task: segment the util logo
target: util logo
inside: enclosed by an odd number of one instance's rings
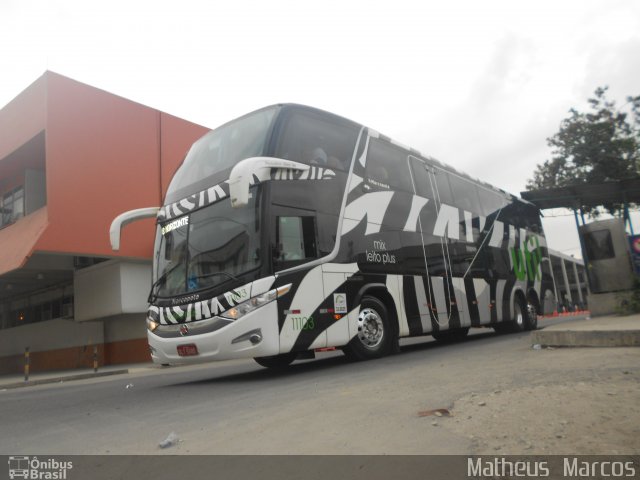
[[[510,249],[511,259],[513,264],[513,268],[517,279],[521,281],[527,279],[531,281],[537,280],[541,278],[542,250],[537,236],[533,235],[526,239],[523,249],[514,247]]]

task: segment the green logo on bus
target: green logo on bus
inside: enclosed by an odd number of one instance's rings
[[[540,246],[538,237],[532,234],[525,242],[524,252],[521,248],[511,248],[510,251],[514,271],[517,279],[523,281],[528,278],[529,281],[532,281],[541,279],[541,272],[542,250]]]

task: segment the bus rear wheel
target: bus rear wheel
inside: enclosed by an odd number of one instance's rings
[[[534,306],[530,302],[525,301],[523,297],[517,296],[514,302],[514,315],[511,320],[494,326],[494,330],[500,333],[515,333],[522,332],[526,330],[534,330],[537,326],[537,314]]]
[[[297,358],[298,354],[294,352],[289,352],[291,353],[277,354],[279,355],[260,357],[255,357],[254,360],[260,365],[267,368],[276,369],[281,369],[287,367]]]
[[[525,330],[526,324],[526,307],[524,303],[521,299],[516,299],[514,306],[514,317],[510,324],[510,328],[512,332],[521,332]]]
[[[390,353],[392,349],[394,340],[394,334],[387,309],[383,302],[374,297],[366,296],[361,301],[357,327],[358,330],[356,335],[343,349],[344,353],[349,359],[356,360],[365,360],[382,357]]]
[[[535,307],[531,302],[527,302],[526,308],[525,325],[525,330],[536,330],[538,326],[538,313]]]

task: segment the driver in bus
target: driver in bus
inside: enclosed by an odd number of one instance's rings
[[[309,164],[312,165],[323,166],[327,166],[327,155],[325,151],[320,147],[316,147],[316,148],[312,150],[310,157]]]

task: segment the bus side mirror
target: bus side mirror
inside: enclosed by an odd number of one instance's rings
[[[122,228],[132,222],[143,219],[148,218],[156,217],[160,207],[150,207],[146,208],[138,209],[125,212],[117,216],[112,222],[110,228],[110,242],[113,251],[118,251],[120,247],[120,237]]]
[[[277,169],[303,171],[309,170],[310,166],[298,162],[271,157],[253,157],[241,161],[235,165],[231,171],[228,182],[232,208],[241,208],[248,204],[250,187],[256,183],[270,179],[272,169]]]

